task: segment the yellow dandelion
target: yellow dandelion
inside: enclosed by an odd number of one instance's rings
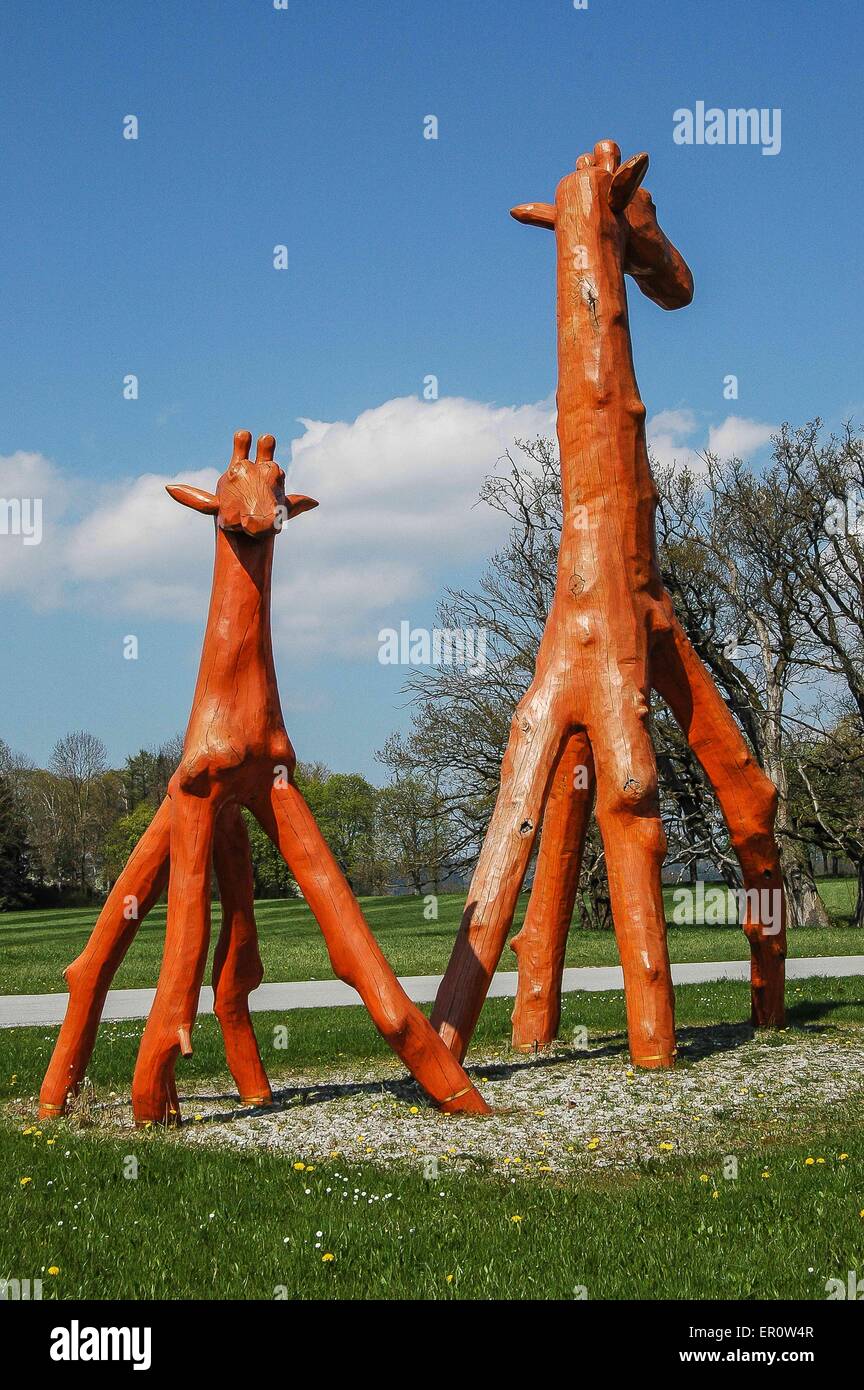
[[[321,1256],[322,1262],[327,1263],[335,1261],[335,1255],[329,1252],[328,1252]]]
[[[770,1176],[770,1170],[765,1169],[761,1175],[762,1179],[768,1179]]]
[[[838,1157],[840,1162],[847,1160],[849,1156],[848,1153],[840,1153]]]
[[[447,1284],[453,1283],[454,1276],[451,1272],[445,1276]]]
[[[706,1184],[709,1180],[709,1175],[704,1173],[700,1175],[700,1181]]]
[[[659,1143],[659,1147],[661,1151],[674,1151],[674,1143],[666,1141]]]
[[[818,1164],[822,1164],[826,1163],[824,1157],[820,1157],[816,1159],[816,1163]]]
[[[814,1157],[807,1157],[805,1160],[805,1166],[813,1166],[815,1162]]]
[[[56,1138],[49,1138],[46,1142],[48,1146],[52,1146],[56,1144]]]
[[[28,1176],[24,1176],[19,1179],[19,1184],[23,1187],[31,1183],[32,1182],[32,1178]]]
[[[306,1166],[304,1162],[298,1161],[293,1164],[294,1171],[305,1171]]]
[[[719,1191],[716,1189],[714,1189],[711,1194],[713,1199],[715,1199],[719,1198]]]
[[[415,1115],[419,1113],[419,1106],[414,1105],[409,1108],[409,1114]]]
[[[542,1118],[546,1115],[544,1110],[535,1110],[534,1115],[539,1118]]]
[[[522,1215],[518,1214],[515,1214],[510,1217],[511,1222],[516,1224],[521,1223],[523,1219]]]
[[[47,1273],[52,1276],[59,1275],[60,1271],[59,1266],[53,1265],[48,1268]]]

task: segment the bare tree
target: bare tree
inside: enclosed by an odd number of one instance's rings
[[[759,476],[737,459],[724,462],[707,453],[705,477],[668,468],[657,471],[661,502],[658,512],[661,567],[681,621],[739,721],[759,762],[779,792],[777,829],[783,873],[788,895],[790,926],[828,923],[828,915],[820,898],[789,794],[785,747],[789,718],[803,719],[808,688],[818,667],[819,639],[803,620],[796,605],[797,570],[790,560],[807,542],[790,505],[790,479],[782,461],[777,459]]]
[[[119,810],[120,780],[116,774],[109,775],[104,744],[95,736],[85,731],[74,731],[58,741],[52,750],[50,771],[53,787],[43,783],[41,794],[43,803],[71,862],[75,885],[85,898],[93,890],[99,872],[101,849],[108,827]]]

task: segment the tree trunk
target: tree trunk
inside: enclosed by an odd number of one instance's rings
[[[854,925],[858,927],[864,927],[864,858],[858,862],[857,869],[857,895],[854,918]]]
[[[830,918],[819,894],[815,880],[802,849],[799,845],[783,837],[780,842],[780,857],[787,897],[788,926],[792,928],[807,927],[830,927]]]

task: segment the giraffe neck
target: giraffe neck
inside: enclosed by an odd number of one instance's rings
[[[657,496],[649,465],[645,435],[645,408],[639,392],[633,364],[620,228],[616,218],[589,216],[591,209],[578,206],[578,184],[569,193],[570,207],[559,208],[557,297],[559,379],[557,401],[563,501],[562,558],[569,571],[586,554],[595,560],[608,550],[610,564],[620,563],[621,555],[630,569],[634,564],[641,574],[654,566],[654,514]]]
[[[227,532],[217,526],[213,584],[189,732],[201,727],[218,728],[221,738],[234,734],[240,747],[271,731],[284,731],[273,658],[270,619],[271,586],[274,536],[251,539],[241,533]]]

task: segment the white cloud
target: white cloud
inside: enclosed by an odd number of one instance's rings
[[[705,472],[705,464],[702,455],[706,450],[723,458],[736,457],[745,460],[767,443],[776,431],[777,426],[731,415],[719,424],[709,426],[707,441],[697,446],[694,441],[699,425],[696,415],[688,408],[660,412],[648,420],[646,430],[651,454],[660,463],[681,468],[688,466],[696,473]]]
[[[661,465],[673,465],[683,468],[687,466],[697,472],[702,465],[697,451],[685,441],[692,438],[697,428],[697,421],[693,412],[686,409],[662,411],[647,420],[646,431],[649,449],[653,458]]]
[[[289,490],[315,496],[321,506],[293,521],[278,540],[274,572],[273,625],[277,646],[302,654],[376,651],[378,628],[395,617],[411,617],[410,603],[438,597],[444,573],[483,560],[502,537],[507,521],[486,506],[475,506],[480,485],[515,439],[554,432],[554,411],[550,403],[500,408],[454,397],[429,403],[409,398],[392,400],[348,422],[302,421],[305,433],[293,444],[287,469]],[[206,517],[175,504],[163,491],[168,477],[152,474],[94,487],[79,483],[72,494],[53,465],[39,455],[16,455],[0,471],[0,495],[46,495],[44,542],[24,553],[19,542],[0,546],[0,589],[25,591],[34,606],[66,606],[133,617],[200,620],[206,609],[212,566],[213,526]],[[212,490],[219,473],[216,468],[178,475],[186,482]]]
[[[321,507],[292,521],[278,540],[274,571],[273,626],[277,649],[298,656],[368,654],[377,649],[377,631],[435,600],[452,574],[480,565],[505,535],[508,520],[476,500],[480,486],[515,439],[554,434],[553,403],[500,408],[456,397],[429,403],[403,397],[366,411],[352,422],[302,421],[304,432],[281,457],[287,464],[289,490],[315,496]],[[39,454],[21,452],[0,460],[0,497],[42,497],[44,535],[41,545],[23,546],[20,537],[0,535],[0,591],[18,593],[37,610],[51,607],[114,615],[131,624],[136,616],[201,621],[206,612],[212,569],[213,529],[210,519],[174,503],[164,491],[166,482],[178,479],[212,491],[219,473],[216,467],[169,477],[150,473],[107,483],[64,477],[54,464]],[[648,423],[649,444],[656,459],[702,468],[698,447],[745,456],[768,441],[772,426],[733,416],[709,429],[707,440],[698,444],[702,426],[692,410],[676,409],[657,413]]]
[[[710,452],[716,454],[721,458],[737,457],[745,460],[760,448],[770,441],[772,434],[777,433],[777,426],[763,423],[732,415],[726,418],[721,425],[710,428],[708,446]]]

